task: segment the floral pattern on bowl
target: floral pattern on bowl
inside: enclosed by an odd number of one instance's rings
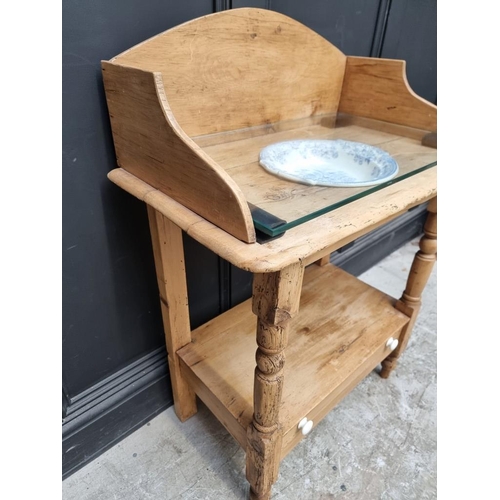
[[[360,187],[376,185],[386,182],[397,175],[399,168],[397,162],[386,152],[381,149],[367,144],[343,140],[292,140],[273,144],[261,149],[259,161],[261,166],[271,173],[288,180],[311,185],[339,187]]]

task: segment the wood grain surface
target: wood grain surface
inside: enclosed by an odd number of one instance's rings
[[[406,179],[316,218],[307,223],[289,230],[279,239],[263,244],[247,244],[235,238],[229,234],[136,177],[122,169],[115,169],[108,174],[110,180],[165,215],[197,241],[241,269],[259,273],[272,272],[299,261],[309,264],[332,252],[359,237],[395,218],[403,212],[436,196],[437,192],[436,168],[432,168],[413,177]]]
[[[148,206],[148,213],[152,243],[165,337],[175,410],[176,414],[180,420],[184,421],[196,413],[197,409],[194,391],[180,371],[180,364],[176,351],[191,342],[191,333],[182,236],[181,229],[160,213]]]
[[[310,266],[305,271],[299,313],[290,321],[288,345],[285,351],[283,394],[279,416],[283,431],[283,457],[303,436],[297,429],[298,422],[306,415],[317,423],[354,385],[387,356],[388,352],[385,343],[389,337],[398,338],[400,332],[410,318],[395,308],[396,300],[371,287],[332,265]],[[192,332],[193,343],[177,352],[190,379],[205,387],[200,396],[216,415],[223,415],[222,421],[231,434],[239,441],[242,447],[246,447],[245,431],[253,418],[253,394],[255,358],[255,316],[251,313],[251,298]],[[220,413],[219,407],[226,409]]]
[[[428,203],[428,213],[426,222],[424,226],[424,234],[421,239],[419,245],[419,249],[414,258],[409,274],[405,290],[400,300],[396,305],[397,308],[410,316],[410,321],[403,330],[398,347],[383,361],[381,374],[382,378],[388,378],[391,372],[395,369],[398,359],[406,348],[414,325],[421,307],[421,297],[424,289],[427,283],[437,258],[437,196]]]
[[[275,273],[255,274],[253,284],[252,312],[257,316],[257,330],[256,334],[257,350],[255,356],[256,363],[253,392],[253,419],[247,427],[246,466],[246,476],[251,486],[251,498],[266,499],[270,497],[271,486],[277,481],[281,454],[283,430],[281,415],[282,397],[284,380],[285,349],[288,343],[288,337],[291,321],[298,311],[301,293],[304,270],[303,264],[299,262]]]
[[[433,104],[420,97],[410,88],[406,76],[406,62],[402,60],[383,59],[347,56],[345,76],[340,100],[339,111],[349,114],[367,117],[435,132],[437,125],[437,107]]]
[[[295,128],[204,147],[202,149],[227,172],[240,188],[247,201],[288,222],[296,220],[366,191],[371,188],[363,187],[337,188],[307,185],[284,179],[270,173],[259,164],[259,155],[262,148],[281,141],[304,139],[332,140],[339,139],[364,143],[380,148],[392,156],[398,164],[399,170],[397,177],[437,161],[437,150],[421,145],[421,139],[401,136],[393,133],[348,123],[345,119],[334,126],[332,121],[304,126]]]
[[[195,136],[265,124],[337,111],[344,73],[345,57],[339,50],[319,35],[300,23],[279,13],[267,10],[242,8],[210,15],[185,23],[145,41],[114,58],[111,62],[162,74],[167,97],[176,120],[188,135]]]
[[[230,233],[245,242],[255,242],[255,232],[249,208],[241,191],[232,179],[180,129],[170,109],[164,93],[161,75],[104,62],[102,62],[103,74],[117,160],[121,167]]]

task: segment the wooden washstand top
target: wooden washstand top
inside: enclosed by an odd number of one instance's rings
[[[346,56],[319,35],[296,21],[273,11],[246,8],[222,12],[194,20],[160,34],[103,63],[104,80],[119,168],[108,174],[111,180],[171,219],[191,236],[238,267],[255,272],[275,271],[299,260],[310,262],[326,250],[333,251],[411,208],[436,196],[436,149],[422,145],[422,139],[436,131],[436,106],[415,95],[407,84],[404,61]],[[374,192],[361,188],[319,188],[282,180],[266,172],[258,165],[258,155],[262,147],[275,142],[297,138],[347,139],[379,146],[396,158],[404,179]],[[274,241],[257,243],[253,217],[248,203],[287,221],[305,220]],[[338,203],[344,205],[329,212],[327,208]],[[352,202],[353,194],[364,196]],[[326,211],[308,221],[308,216]]]

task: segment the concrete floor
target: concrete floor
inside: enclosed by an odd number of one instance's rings
[[[325,500],[329,499],[384,500],[427,500],[436,498],[436,273],[435,269],[423,296],[423,306],[409,345],[398,366],[388,380],[383,380],[374,371],[352,391],[281,463],[279,478],[273,489],[273,500]],[[198,413],[182,425],[171,407],[107,452],[63,482],[63,500],[173,500],[240,500],[248,498],[248,485],[245,479],[245,455],[233,439],[201,402]],[[417,244],[415,239],[361,276],[362,280],[396,297],[400,296]]]

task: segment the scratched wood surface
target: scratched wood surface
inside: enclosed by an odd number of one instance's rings
[[[266,9],[238,9],[196,19],[141,43],[102,65],[119,167],[108,174],[111,180],[146,203],[156,222],[152,231],[157,253],[173,249],[162,238],[169,234],[178,243],[182,231],[236,266],[255,273],[253,311],[249,300],[193,331],[189,342],[189,320],[183,290],[169,297],[169,282],[180,283],[181,245],[174,245],[175,269],[168,269],[156,258],[160,288],[166,291],[164,314],[178,415],[182,420],[195,412],[193,390],[207,405],[247,452],[247,472],[253,500],[269,500],[271,484],[277,479],[279,460],[303,438],[296,425],[304,416],[316,423],[380,362],[388,357],[387,338],[400,338],[404,347],[406,326],[414,319],[408,308],[328,263],[323,257],[410,209],[437,196],[436,171],[434,167],[363,197],[290,230],[278,240],[257,244],[247,201],[290,222],[361,193],[365,189],[329,188],[302,185],[270,175],[257,163],[260,150],[271,143],[298,138],[345,139],[380,146],[398,161],[401,176],[436,161],[436,150],[421,144],[425,133],[436,130],[436,108],[414,94],[406,82],[404,62],[345,57],[337,48],[298,22]],[[417,297],[424,275],[410,280],[405,294]],[[304,265],[320,262],[306,270],[299,311],[298,306]],[[347,120],[337,116],[338,112],[358,116]],[[386,124],[376,127],[370,119],[382,120]],[[428,260],[425,251],[418,259]]]
[[[266,171],[259,163],[259,154],[262,148],[277,142],[296,139],[341,139],[360,142],[379,147],[391,155],[399,165],[398,177],[436,161],[438,150],[421,145],[422,132],[415,138],[401,136],[397,134],[353,124],[346,120],[334,126],[332,120],[287,130],[283,130],[258,136],[239,139],[224,143],[210,145],[201,148],[226,171],[241,189],[247,201],[287,221],[292,221],[308,215],[314,212],[357,195],[371,188],[367,187],[353,188],[337,188],[305,185],[280,178]]]
[[[339,111],[354,115],[377,119],[432,131],[436,131],[437,125],[437,107],[416,94],[409,85],[406,75],[406,62],[402,60],[382,59],[351,56],[347,58],[345,76],[339,108]]]
[[[158,35],[115,57],[112,62],[162,74],[168,101],[179,124],[188,135],[193,136],[243,128],[337,111],[344,74],[346,56],[321,36],[300,23],[282,14],[269,10],[245,8],[225,11],[193,20]]]
[[[113,137],[118,165],[156,188],[245,242],[255,242],[255,232],[248,205],[236,183],[180,129],[165,97],[161,75],[103,61],[102,66],[107,102],[111,120]]]
[[[148,206],[148,213],[152,243],[164,329],[170,375],[176,414],[180,420],[184,421],[196,413],[197,409],[194,391],[182,376],[180,372],[179,360],[176,354],[177,350],[191,342],[191,334],[188,299],[184,259],[184,252],[181,229],[164,216]]]
[[[105,86],[118,162],[123,168],[243,241],[255,243],[255,233],[247,203],[251,203],[286,221],[294,221],[366,190],[366,188],[330,188],[307,186],[279,179],[263,170],[258,163],[258,154],[262,148],[274,142],[299,138],[347,139],[381,146],[399,162],[401,176],[415,168],[435,161],[436,152],[424,147],[415,138],[391,132],[390,127],[378,130],[353,123],[335,127],[335,116],[338,111],[427,130],[435,130],[436,108],[414,94],[406,82],[404,61],[347,57],[322,37],[297,21],[270,10],[242,8],[202,17],[178,26],[141,43],[103,64]]]
[[[298,312],[304,273],[304,264],[299,262],[275,273],[255,274],[253,284],[252,312],[258,317],[256,334],[257,350],[255,356],[256,365],[253,388],[253,421],[247,426],[246,467],[246,476],[251,486],[250,500],[267,499],[270,495],[272,484],[277,480],[282,448],[283,429],[281,415],[283,386],[284,380],[285,351],[288,342],[291,320]]]
[[[394,307],[396,300],[369,286],[330,264],[323,266],[310,266],[305,272],[299,312],[290,322],[288,346],[285,350],[283,393],[279,416],[283,429],[283,447],[281,455],[285,456],[302,437],[296,425],[305,416],[317,423],[333,406],[389,353],[384,344],[389,337],[397,338],[409,318]],[[222,422],[242,446],[246,446],[245,431],[252,420],[254,408],[253,397],[255,359],[255,317],[252,313],[250,299],[202,326],[192,332],[193,343],[177,351],[190,380],[196,379],[195,388],[202,398],[217,416],[221,415]]]
[[[109,179],[125,190],[153,207],[180,227],[190,236],[239,268],[253,272],[273,272],[293,263],[302,260],[307,264],[315,261],[396,217],[407,210],[436,196],[437,192],[437,175],[436,168],[432,168],[417,175],[399,182],[316,218],[307,223],[291,229],[278,239],[264,244],[247,244],[237,239],[138,178],[122,169],[115,169],[108,174]]]

